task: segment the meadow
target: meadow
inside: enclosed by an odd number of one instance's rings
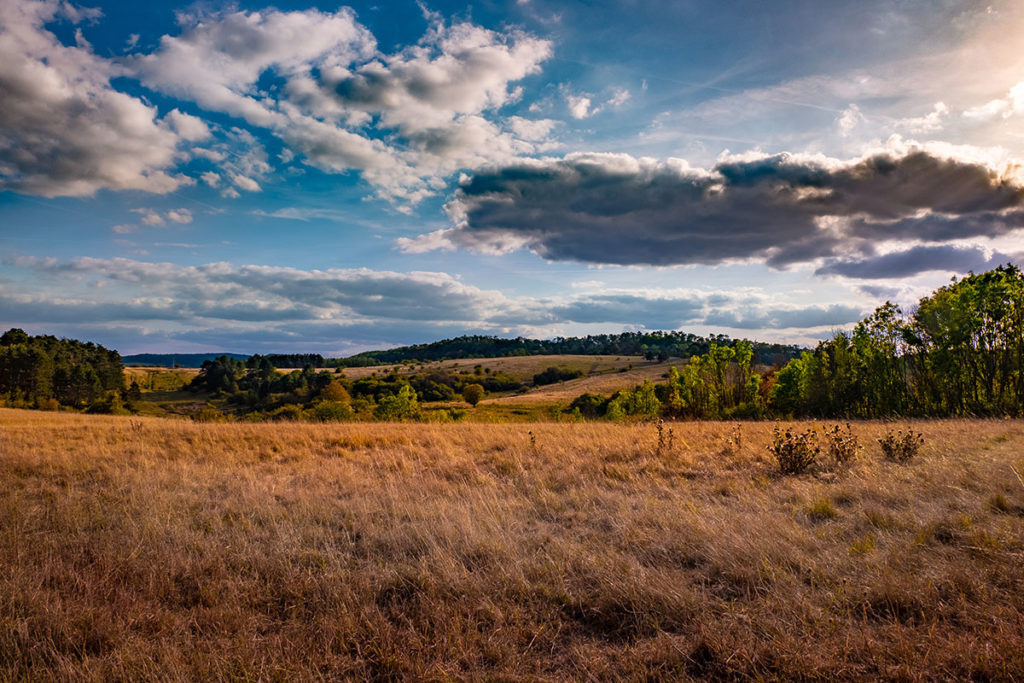
[[[110,680],[539,679],[935,679],[1014,680],[1024,677],[1024,481],[1024,423],[1008,419],[913,422],[925,439],[920,454],[904,464],[883,459],[876,439],[902,423],[860,422],[852,427],[864,449],[845,466],[825,461],[807,475],[781,476],[767,446],[773,423],[667,422],[661,435],[652,423],[416,424],[384,423],[217,423],[0,409],[0,680]]]

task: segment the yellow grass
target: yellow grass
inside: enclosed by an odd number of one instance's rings
[[[533,376],[552,366],[573,370],[579,370],[586,375],[614,373],[630,367],[649,366],[654,364],[640,356],[594,356],[572,355],[538,355],[476,359],[461,359],[418,363],[414,365],[392,365],[365,367],[352,367],[343,369],[345,376],[352,379],[357,379],[375,374],[386,375],[393,371],[402,374],[437,371],[456,372],[473,372],[475,367],[479,365],[494,372],[499,372],[513,376],[527,382],[531,381]]]
[[[765,450],[772,424],[744,424],[739,446],[729,445],[732,423],[671,424],[673,445],[658,452],[655,426],[598,424],[454,425],[370,424],[216,424],[1,410],[0,415],[0,680],[316,680],[345,678],[472,679],[860,678],[1014,680],[1024,676],[1024,492],[1011,467],[1024,474],[1024,424],[1015,421],[919,423],[927,441],[919,457],[905,466],[881,460],[875,441],[886,425],[854,424],[866,450],[847,468],[781,478]]]

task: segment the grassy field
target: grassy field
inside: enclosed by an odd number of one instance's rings
[[[604,375],[643,366],[650,366],[655,364],[639,356],[538,355],[477,359],[461,359],[410,364],[343,368],[346,377],[353,379],[374,375],[386,375],[392,372],[403,374],[418,372],[445,371],[454,373],[473,372],[477,366],[510,375],[525,382],[531,381],[533,376],[552,366],[570,370],[577,370],[586,375]],[[676,358],[676,364],[683,362]]]
[[[672,424],[672,443],[659,449],[654,425],[201,424],[184,421],[0,410],[0,680],[318,680],[344,678],[655,679],[802,678],[1019,680],[1024,674],[1024,483],[1024,424],[1017,421],[942,421],[915,424],[926,436],[921,454],[905,465],[882,460],[876,440],[890,425],[854,424],[865,450],[850,466],[781,478],[766,451],[772,424],[743,423],[739,445],[731,423]]]

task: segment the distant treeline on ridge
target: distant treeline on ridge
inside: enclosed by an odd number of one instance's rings
[[[542,355],[588,355],[643,356],[649,359],[685,358],[707,352],[711,345],[730,346],[735,342],[722,334],[705,337],[678,331],[657,331],[591,335],[580,337],[558,337],[548,340],[531,339],[520,337],[510,339],[490,336],[464,336],[430,343],[362,353],[340,360],[339,366],[365,366],[398,363],[409,360],[424,361]],[[803,349],[799,346],[758,342],[752,342],[755,363],[767,365],[782,364],[800,354]]]
[[[735,342],[722,334],[705,337],[678,331],[657,331],[593,335],[582,337],[558,337],[548,340],[477,335],[464,336],[423,344],[364,352],[345,358],[326,358],[317,353],[275,354],[261,355],[277,368],[302,368],[310,365],[316,368],[356,367],[393,364],[405,361],[432,361],[542,355],[590,355],[643,356],[650,360],[689,357],[707,352],[712,343],[722,346],[732,346]],[[140,354],[124,356],[124,363],[131,365],[156,365],[188,367],[201,367],[203,362],[224,356],[243,361],[250,357],[242,354],[212,353],[208,354]],[[794,345],[752,342],[755,364],[778,365],[798,356],[804,348]]]

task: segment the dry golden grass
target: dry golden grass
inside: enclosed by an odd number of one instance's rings
[[[479,365],[492,371],[504,373],[518,378],[522,381],[530,382],[533,376],[552,366],[573,370],[578,370],[587,375],[612,373],[632,367],[651,366],[652,362],[646,360],[640,356],[606,356],[566,355],[538,355],[472,359],[459,359],[418,363],[414,365],[393,365],[343,368],[345,376],[352,379],[357,379],[375,374],[386,375],[393,371],[402,374],[438,371],[453,372],[473,372],[475,367]],[[663,372],[667,372],[668,364],[664,364]]]
[[[725,423],[673,424],[673,448],[658,453],[655,426],[598,424],[408,425],[211,424],[2,410],[0,414],[0,680],[314,680],[348,678],[650,679],[687,678],[1020,679],[1024,674],[1024,489],[1010,468],[1024,474],[1024,423],[1004,421],[917,423],[927,440],[920,457],[904,465],[881,460],[875,440],[887,426],[874,423],[853,426],[867,448],[847,469],[781,478],[765,450],[772,424],[745,423],[739,447],[726,443],[735,426]]]
[[[680,365],[680,361],[668,362],[651,362],[641,360],[629,368],[630,363],[621,364],[618,371],[601,370],[599,374],[594,374],[576,379],[531,388],[525,393],[485,400],[481,402],[499,405],[522,405],[527,406],[560,404],[567,405],[574,399],[584,393],[592,393],[609,396],[620,390],[631,390],[645,381],[660,382],[668,374],[670,367]]]

